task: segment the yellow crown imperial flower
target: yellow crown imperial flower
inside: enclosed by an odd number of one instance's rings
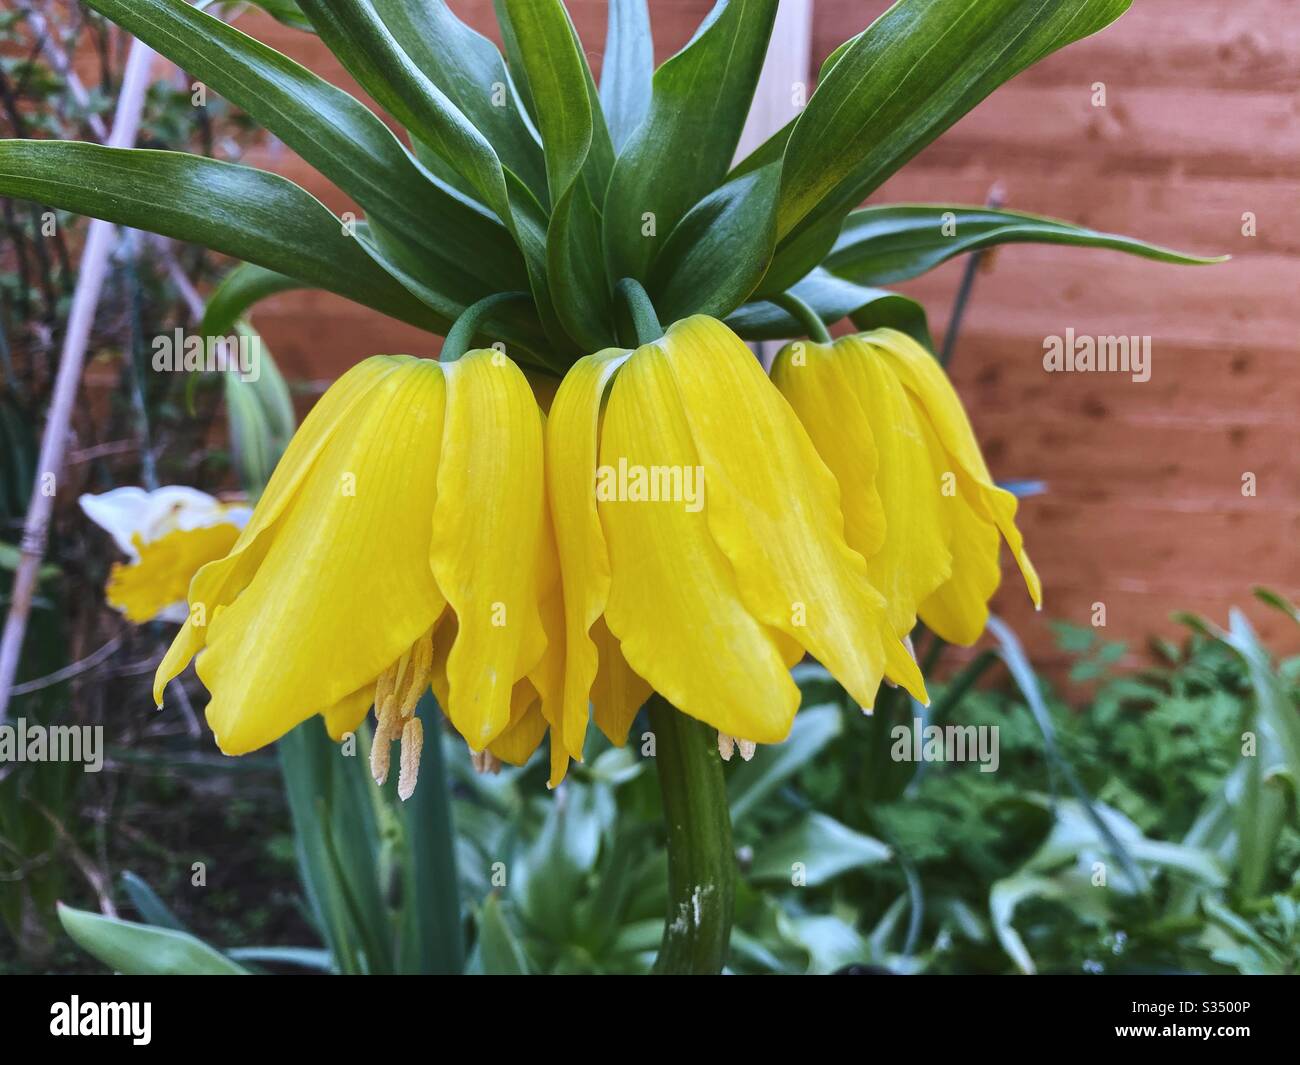
[[[964,409],[943,368],[918,342],[895,330],[881,329],[824,344],[804,340],[785,346],[774,361],[772,377],[810,435],[821,458],[834,474],[842,494],[847,543],[866,558],[869,577],[885,596],[892,630],[902,636],[920,619],[943,639],[966,646],[975,642],[985,628],[989,600],[1000,582],[999,539],[1005,539],[1021,570],[1033,602],[1041,608],[1041,585],[1015,524],[1016,498],[994,484]]]
[[[538,702],[556,668],[547,665],[548,639],[539,607],[557,583],[543,565],[548,550],[543,477],[543,418],[523,373],[498,351],[477,351],[449,364],[403,356],[374,356],[351,369],[326,392],[296,433],[242,533],[227,556],[200,569],[190,587],[188,617],[156,673],[154,700],[197,653],[197,674],[212,696],[205,714],[221,750],[237,755],[266,745],[318,712],[335,738],[356,729],[373,703],[378,720],[371,768],[379,779],[387,775],[390,742],[401,740],[400,794],[413,790],[423,732],[412,711],[432,683],[451,722],[475,752],[501,741],[503,757],[520,755],[519,728],[537,744],[545,725]]]
[[[863,556],[846,543],[837,482],[805,431],[744,343],[719,321],[698,315],[673,324],[662,338],[631,351],[610,348],[582,359],[569,370],[551,406],[546,439],[548,489],[562,573],[566,632],[562,738],[572,758],[581,754],[590,697],[596,723],[616,743],[624,742],[631,719],[652,688],[680,710],[745,743],[778,743],[789,731],[800,697],[787,669],[807,651],[820,660],[865,707],[872,704],[883,675],[925,699],[921,674],[900,639],[890,631],[881,594],[871,583]],[[699,498],[686,490],[702,476]]]

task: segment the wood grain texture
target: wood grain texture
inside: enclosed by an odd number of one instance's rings
[[[956,355],[953,373],[997,477],[1047,480],[1050,493],[1022,504],[1022,527],[1047,589],[1045,610],[1035,616],[1010,569],[995,607],[1021,630],[1034,656],[1049,667],[1061,665],[1046,620],[1059,618],[1086,625],[1094,602],[1107,603],[1107,635],[1140,644],[1148,634],[1179,635],[1170,612],[1195,609],[1222,623],[1230,605],[1241,605],[1278,650],[1300,650],[1297,626],[1253,601],[1249,589],[1259,582],[1300,597],[1300,373],[1300,231],[1296,180],[1300,170],[1300,27],[1292,0],[1141,0],[1124,18],[1095,37],[1051,57],[994,94],[885,185],[872,200],[980,202],[998,181],[1013,208],[1053,215],[1206,254],[1232,253],[1227,265],[1187,269],[1100,251],[1018,245],[997,250],[981,271]],[[322,293],[292,293],[269,301],[257,321],[290,375],[326,378],[374,351],[433,352],[438,341]],[[1046,374],[1041,363],[1044,339],[1071,327],[1078,333],[1150,335],[1153,373],[1145,384],[1110,374]],[[815,0],[811,79],[826,54],[889,6],[876,0]],[[660,61],[681,47],[712,5],[708,0],[651,0]],[[341,84],[351,84],[316,40],[250,14],[243,27]],[[962,267],[958,261],[900,287],[926,302],[941,336]],[[268,144],[253,160],[297,179],[337,209],[347,203],[284,149]],[[572,0],[570,7],[594,65],[603,45],[605,4],[599,0]],[[451,4],[477,28],[495,35],[489,0]],[[1256,474],[1257,495],[1242,496],[1242,474]],[[1091,105],[1096,82],[1106,86],[1106,107]],[[1257,235],[1243,236],[1242,215],[1255,215]]]

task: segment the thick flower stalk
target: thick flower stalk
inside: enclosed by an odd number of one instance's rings
[[[938,361],[912,338],[889,328],[827,342],[799,341],[782,348],[773,365],[772,378],[807,429],[820,456],[839,482],[848,544],[865,558],[870,579],[884,594],[892,630],[900,636],[911,631],[918,617],[945,641],[972,645],[985,629],[989,600],[1000,583],[999,547],[1004,539],[1018,564],[1035,606],[1041,608],[1041,585],[1014,521],[1018,502],[1011,493],[994,485],[962,404]]]
[[[549,694],[548,640],[540,609],[546,594],[542,416],[522,371],[496,351],[478,351],[448,365],[404,356],[374,356],[348,371],[321,399],[293,438],[246,527],[227,556],[200,569],[190,588],[190,613],[156,674],[154,699],[197,653],[197,674],[211,694],[206,716],[222,751],[238,755],[270,743],[313,714],[321,714],[335,739],[357,727],[373,704],[378,715],[372,767],[380,780],[387,774],[390,741],[401,740],[400,794],[413,792],[423,738],[414,705],[431,684],[442,691],[444,712],[475,753],[502,743],[502,756],[519,758],[519,734],[544,732],[542,691]]]

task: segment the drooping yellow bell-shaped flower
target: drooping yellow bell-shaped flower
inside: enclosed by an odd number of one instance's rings
[[[326,392],[295,435],[241,535],[227,556],[200,569],[189,588],[189,614],[155,677],[155,700],[197,652],[196,673],[211,694],[206,717],[223,752],[237,755],[268,744],[313,714],[322,713],[333,737],[355,729],[373,702],[378,720],[371,763],[378,778],[387,775],[390,741],[402,740],[400,791],[404,798],[413,789],[422,733],[413,707],[431,683],[441,688],[443,710],[474,752],[512,735],[526,717],[535,728],[548,642],[540,607],[555,585],[538,567],[550,552],[543,477],[543,418],[522,371],[497,351],[477,351],[447,365],[406,356],[377,356],[351,369]]]
[[[1041,585],[1014,521],[1018,502],[1012,494],[994,484],[963,407],[943,368],[918,342],[896,330],[882,329],[821,344],[804,340],[785,346],[774,361],[772,378],[810,434],[819,455],[836,476],[842,494],[848,543],[866,558],[869,576],[885,597],[893,631],[904,635],[919,618],[944,640],[965,645],[973,644],[985,629],[989,600],[1000,582],[999,541],[1005,539],[1019,565],[1033,602],[1041,608]]]
[[[718,728],[723,738],[774,744],[787,736],[800,699],[788,669],[807,651],[820,660],[863,706],[871,706],[883,675],[925,699],[924,685],[915,662],[888,624],[884,599],[870,581],[863,556],[846,542],[838,484],[799,421],[744,343],[720,322],[700,315],[673,324],[663,338],[632,351],[611,349],[583,358],[569,370],[551,406],[546,441],[548,488],[561,569],[566,629],[562,737],[570,756],[580,758],[590,697],[596,723],[615,743],[623,743],[631,719],[652,688],[681,710]]]

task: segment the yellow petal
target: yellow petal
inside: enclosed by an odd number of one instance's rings
[[[538,747],[547,730],[547,722],[542,714],[536,694],[528,690],[525,697],[526,705],[515,720],[489,745],[488,750],[503,762],[518,766],[524,765]],[[522,690],[527,687],[527,681],[519,686]]]
[[[837,482],[820,458],[794,412],[773,385],[750,350],[723,324],[699,315],[674,325],[665,337],[664,350],[705,475],[705,511],[713,538],[732,564],[743,601],[757,619],[797,641],[824,664],[862,706],[871,706],[888,663],[885,642],[900,643],[885,617],[883,597],[870,583],[864,558],[846,544]],[[902,666],[894,679],[923,701],[927,695],[916,664],[905,655],[892,658]],[[723,730],[749,740],[768,741],[741,728]]]
[[[566,655],[565,642],[565,607],[554,530],[547,493],[543,493],[543,518],[536,571],[536,583],[540,617],[547,647],[538,662],[528,673],[528,680],[540,697],[540,713],[545,723],[559,736],[563,726],[563,714]],[[552,774],[549,787],[558,786],[567,772],[569,757],[561,759],[552,758]],[[585,731],[585,706],[582,717],[576,724],[576,759],[582,760],[582,735]]]
[[[589,697],[598,669],[597,649],[589,633],[606,606],[610,581],[609,557],[597,509],[595,490],[599,422],[604,395],[616,371],[627,360],[627,351],[610,349],[582,358],[569,369],[553,401],[546,428],[546,480],[562,580],[565,617],[565,667],[561,738],[571,757],[581,758],[588,714]]]
[[[837,353],[831,346],[801,340],[780,350],[772,366],[772,379],[800,419],[823,461],[836,477],[840,488],[846,543],[868,560],[882,548],[887,531],[884,510],[876,484],[878,457],[873,430],[858,394],[861,373],[855,359],[843,357],[849,352]]]
[[[787,735],[800,697],[772,637],[744,606],[732,567],[713,540],[704,510],[689,510],[682,502],[652,502],[623,499],[598,503],[610,559],[611,581],[605,617],[609,630],[620,640],[627,663],[677,708],[722,730],[766,742],[778,742]],[[658,345],[643,346],[624,364],[612,386],[600,443],[601,463],[607,468],[668,466],[693,471],[700,463],[666,358]]]
[[[796,411],[822,457],[838,481],[845,510],[847,543],[866,558],[868,577],[884,597],[891,626],[900,638],[915,626],[918,604],[951,575],[951,558],[940,513],[940,483],[912,403],[891,369],[869,344],[858,337],[845,337],[828,346],[801,342],[783,349],[774,364],[773,378]],[[869,521],[878,516],[883,537],[876,539],[877,526]]]
[[[356,732],[365,718],[372,704],[374,691],[372,684],[366,684],[331,707],[321,712],[329,735],[336,742],[341,742],[346,734]]]
[[[999,548],[1000,540],[997,528],[975,512],[966,496],[962,492],[941,493],[939,514],[945,539],[950,546],[952,557],[951,576],[919,604],[918,614],[928,627],[947,642],[967,646],[976,642],[984,631],[989,613],[987,604],[1000,582]],[[937,461],[943,460],[945,455],[934,431],[925,419],[921,419],[922,434]]]
[[[597,726],[614,745],[623,747],[633,720],[652,692],[650,685],[633,671],[624,658],[620,645],[601,617],[592,627],[591,635],[597,649],[599,666],[591,692],[592,716]]]
[[[445,711],[473,751],[480,751],[506,728],[509,721],[511,692],[516,682],[535,665],[546,647],[536,599],[535,569],[543,514],[542,428],[537,405],[525,377],[515,364],[494,350],[474,351],[444,368],[447,382],[446,421],[438,479],[429,564],[457,618],[458,630],[445,667],[450,690]]]
[[[445,396],[442,369],[432,361],[393,357],[394,370],[381,378],[334,428],[273,524],[267,525],[255,574],[238,596],[209,619],[205,651],[199,655],[196,671],[213,696],[206,713],[220,748],[231,754],[243,753],[273,741],[319,707],[330,706],[374,680],[431,627],[445,604],[427,564]]]
[[[218,609],[231,602],[251,580],[270,543],[267,534],[288,507],[325,446],[351,414],[383,380],[402,366],[401,358],[380,356],[365,360],[340,377],[316,403],[290,441],[252,515],[228,555],[202,567],[194,577],[189,589],[190,616],[176,636],[155,675],[153,699],[161,707],[165,685],[183,670],[204,644],[207,624]]]
[[[863,335],[863,339],[877,347],[885,356],[903,384],[913,396],[923,416],[928,418],[944,450],[956,467],[959,485],[975,512],[998,528],[1016,560],[1035,606],[1041,608],[1042,600],[1041,582],[1024,548],[1023,540],[1014,520],[1017,509],[1016,496],[994,484],[963,406],[942,367],[924,348],[911,338],[894,330],[881,329]]]
[[[226,556],[239,536],[239,529],[231,524],[222,523],[188,530],[174,530],[147,544],[137,533],[134,542],[140,560],[131,564],[114,564],[105,593],[109,604],[122,611],[131,622],[142,623],[155,617],[169,606],[184,601],[191,581],[197,571],[207,563]]]

